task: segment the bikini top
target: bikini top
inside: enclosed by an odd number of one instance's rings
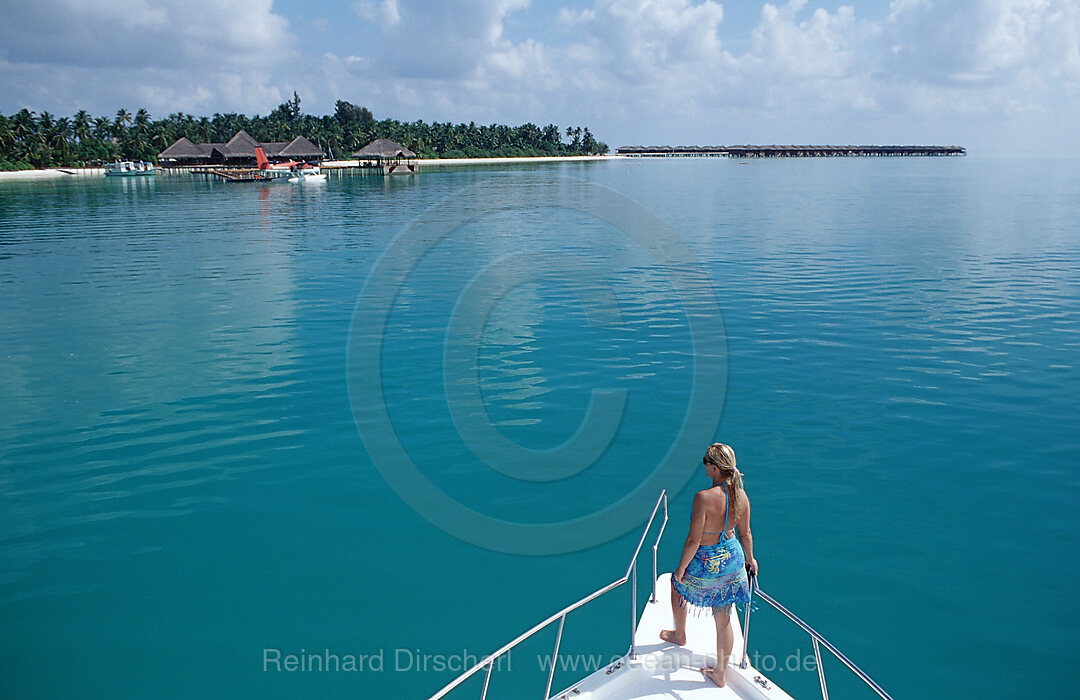
[[[729,509],[725,506],[725,521],[724,530],[717,532],[713,532],[703,531],[703,534],[712,535],[723,535],[728,529],[728,513]],[[726,489],[723,490],[725,497],[725,501],[728,498]]]

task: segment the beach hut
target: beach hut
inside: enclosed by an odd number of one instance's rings
[[[296,136],[290,141],[260,143],[241,129],[225,143],[212,143],[196,144],[183,136],[158,155],[159,163],[166,167],[208,165],[252,166],[256,163],[255,148],[260,146],[270,162],[297,160],[321,160],[326,154],[308,139],[302,136]]]
[[[375,140],[353,153],[353,157],[362,162],[360,167],[381,167],[384,174],[412,173],[417,172],[417,166],[415,162],[416,154],[409,149],[389,139],[381,138]]]
[[[265,145],[264,149],[269,159],[292,160],[321,160],[325,155],[324,151],[309,140],[302,136],[297,136],[290,142],[274,142]]]
[[[206,161],[210,154],[209,144],[196,144],[185,137],[181,137],[158,155],[158,162],[164,166],[189,165]]]
[[[373,141],[354,153],[352,157],[362,160],[377,160],[381,161],[409,159],[415,159],[416,155],[413,151],[389,139],[381,138]]]

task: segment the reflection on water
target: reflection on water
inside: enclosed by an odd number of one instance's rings
[[[544,385],[549,382],[535,356],[537,350],[535,326],[539,325],[542,306],[540,299],[541,290],[531,285],[503,299],[492,311],[484,335],[484,346],[488,361],[479,368],[479,374],[483,379],[481,390],[491,412],[498,404],[520,417],[506,417],[494,423],[499,426],[526,426],[541,423],[543,403],[531,400],[552,391]]]
[[[252,202],[235,191],[231,202],[205,202],[203,206],[189,207],[191,192],[177,195],[178,182],[162,178],[121,178],[56,192],[25,217],[5,248],[11,257],[3,273],[6,360],[0,369],[9,419],[0,426],[7,469],[0,472],[6,491],[21,494],[16,508],[5,510],[2,533],[19,537],[77,523],[160,514],[186,514],[201,498],[217,499],[210,485],[200,497],[148,498],[146,494],[219,482],[258,463],[249,446],[288,434],[272,417],[257,418],[246,413],[255,398],[291,385],[290,369],[296,358],[292,257],[279,228],[253,218]]]
[[[381,646],[486,652],[625,566],[626,541],[551,560],[480,552],[439,532],[403,504],[375,470],[353,422],[345,379],[349,337],[382,330],[348,327],[367,273],[405,223],[434,205],[455,215],[457,188],[527,181],[556,188],[578,177],[608,186],[642,203],[676,231],[707,266],[723,310],[723,329],[693,343],[687,323],[705,313],[704,293],[674,294],[668,270],[619,230],[581,215],[547,210],[496,213],[457,229],[412,269],[386,326],[383,387],[396,434],[431,481],[463,503],[498,518],[541,522],[590,512],[630,491],[660,460],[685,411],[694,364],[707,354],[729,358],[720,434],[699,436],[733,443],[754,504],[755,538],[771,591],[833,637],[896,696],[943,697],[959,682],[980,697],[1002,697],[1021,672],[990,661],[1007,654],[1041,659],[1045,689],[1072,682],[1080,564],[1060,554],[1077,549],[1080,304],[1075,163],[985,162],[971,157],[946,161],[854,159],[831,162],[642,162],[429,172],[402,178],[332,176],[319,185],[237,184],[177,176],[0,184],[0,602],[7,624],[0,654],[12,659],[0,685],[68,698],[67,678],[80,678],[79,697],[161,694],[161,679],[187,668],[177,687],[185,697],[221,695],[355,697],[358,691],[422,697],[447,679],[435,673],[269,679],[252,660],[265,645],[369,653]],[[555,482],[525,483],[483,465],[462,439],[452,416],[453,381],[480,392],[483,412],[506,439],[534,450],[550,449],[572,438],[596,389],[627,392],[612,449],[585,470]],[[675,496],[660,567],[678,557],[689,490]],[[599,621],[576,629],[584,649],[626,647]],[[953,663],[913,675],[895,649],[907,646]],[[1030,633],[1019,646],[1000,613],[1024,618]],[[817,676],[783,681],[794,696],[815,691]],[[762,644],[780,627],[761,615]],[[1020,594],[1044,571],[1037,600]],[[401,614],[417,601],[432,615]],[[925,637],[926,618],[936,620],[937,637]],[[481,581],[485,596],[462,598]]]

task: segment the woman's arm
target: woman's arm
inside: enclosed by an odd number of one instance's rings
[[[740,502],[741,507],[737,523],[738,536],[743,550],[745,559],[749,570],[752,574],[757,575],[758,566],[753,554],[753,541],[750,526],[750,503],[745,491],[740,490]]]
[[[675,580],[681,582],[686,569],[699,548],[703,533],[705,518],[704,493],[698,492],[694,497],[689,533],[685,542],[680,564],[673,574]]]

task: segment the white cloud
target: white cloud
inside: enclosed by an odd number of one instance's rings
[[[113,0],[107,2],[91,2],[84,0],[36,0],[32,2],[7,4],[0,28],[0,45],[9,62],[95,66],[181,67],[186,66],[233,68],[271,63],[295,47],[285,19],[273,13],[271,0]]]
[[[353,6],[358,15],[364,19],[375,22],[385,28],[393,28],[400,24],[401,18],[397,0],[383,0],[379,2],[372,0],[362,0]]]
[[[1075,137],[1068,143],[1072,129],[1062,134],[1062,128],[1080,108],[1080,6],[1073,0],[960,0],[953,2],[926,0],[895,0],[884,23],[890,57],[882,63],[892,81],[891,88],[902,102],[895,106],[927,120],[970,120],[971,130],[987,134],[987,140],[1014,140],[1030,148],[1056,141],[1074,149],[1080,146]]]
[[[382,91],[372,106],[411,118],[430,105],[439,105],[439,119],[586,123],[616,143],[665,140],[710,143],[754,140],[951,142],[992,141],[1024,117],[1059,118],[1063,103],[1075,103],[1080,62],[1080,24],[1076,0],[900,0],[878,7],[878,16],[862,16],[851,6],[828,11],[805,0],[763,4],[757,24],[734,53],[720,41],[724,8],[707,0],[594,0],[589,6],[557,10],[553,24],[567,40],[548,44],[532,38],[514,42],[505,38],[504,23],[524,3],[499,0],[477,0],[451,18],[445,10],[419,19],[415,4],[364,5],[368,17],[382,18],[384,39],[405,41],[407,27],[427,38],[412,57],[377,61],[378,69],[407,83],[408,91]],[[1053,128],[1049,122],[1033,125],[1034,131]],[[401,22],[386,22],[385,16],[397,13]]]
[[[852,7],[841,6],[834,14],[820,8],[814,10],[808,19],[800,20],[799,16],[806,4],[806,0],[793,0],[781,8],[767,3],[761,12],[761,21],[753,32],[752,56],[767,73],[781,80],[827,80],[847,77],[864,71],[867,52],[872,53],[872,42],[880,33],[880,28],[869,22],[859,22]]]
[[[285,19],[273,13],[271,0],[117,0],[91,3],[85,0],[37,0],[31,3],[9,4],[0,25],[0,87],[21,106],[70,113],[74,104],[101,103],[106,95],[112,108],[146,106],[153,112],[244,109],[281,96],[274,82],[274,69],[296,56],[295,40]]]
[[[376,25],[381,33],[380,45],[375,47],[377,68],[392,76],[405,78],[453,80],[469,78],[479,67],[484,58],[494,52],[505,51],[509,45],[503,38],[503,22],[509,14],[528,6],[528,0],[488,0],[454,3],[433,0],[402,3],[392,0],[377,2],[366,0],[353,5],[359,17]]]
[[[1074,0],[994,0],[990,1],[962,0],[935,2],[928,0],[895,0],[884,25],[890,38],[890,49],[896,60],[891,67],[899,75],[927,82],[988,83],[1009,81],[1022,74],[1040,74],[1051,78],[1061,76],[1080,77],[1080,6]]]
[[[350,7],[355,27],[337,26],[337,31],[361,34],[350,56],[303,48],[268,0],[160,0],[119,0],[97,4],[76,0],[43,0],[9,11],[0,32],[0,103],[68,113],[88,102],[150,107],[152,111],[267,111],[297,89],[307,109],[330,111],[336,98],[365,104],[378,115],[407,119],[587,124],[612,145],[637,142],[860,141],[989,143],[1010,136],[1030,143],[1080,139],[1062,126],[1080,106],[1080,3],[1075,0],[885,0],[826,10],[811,0],[763,3],[758,21],[736,38],[724,27],[724,7],[710,0],[581,0],[577,7],[532,7],[527,0],[470,0],[456,4],[426,0],[359,0]]]
[[[635,80],[654,80],[672,70],[706,66],[720,67],[725,59],[716,31],[723,18],[723,6],[708,0],[696,6],[685,0],[598,0],[593,8],[580,11],[562,10],[558,17],[562,24],[581,33],[597,58],[609,72]]]

